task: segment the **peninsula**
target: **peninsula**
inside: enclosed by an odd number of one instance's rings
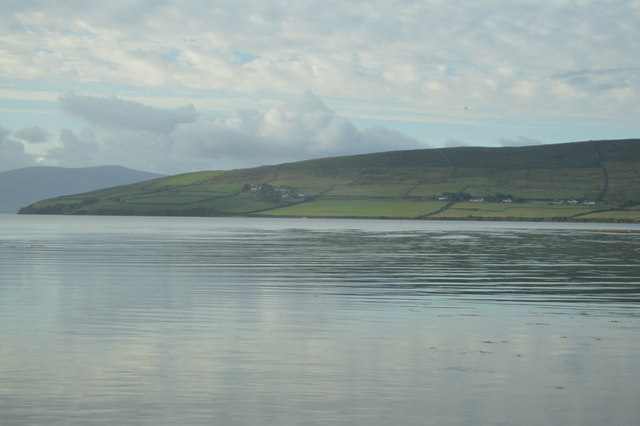
[[[590,141],[521,147],[464,147],[399,151],[319,159],[227,171],[205,171],[160,178],[128,185],[40,201],[20,209],[21,214],[149,215],[178,216],[242,216],[437,219],[583,221],[622,222],[640,222],[640,139]]]

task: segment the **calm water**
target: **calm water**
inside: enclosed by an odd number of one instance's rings
[[[640,234],[596,231],[640,228],[633,225],[522,224],[465,222],[28,216],[0,215],[0,425],[166,424],[249,425],[514,425],[633,425],[640,416]]]

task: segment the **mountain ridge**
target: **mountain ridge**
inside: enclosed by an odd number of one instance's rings
[[[110,165],[78,168],[71,168],[47,166],[37,166],[21,168],[0,172],[0,213],[17,213],[20,208],[40,200],[58,196],[76,194],[99,189],[128,184],[160,177],[165,175],[130,169],[122,166]]]

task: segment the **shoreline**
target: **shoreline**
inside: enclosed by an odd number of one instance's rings
[[[37,213],[33,212],[25,213],[7,213],[5,214],[28,215],[75,216],[124,216],[147,217],[232,217],[263,218],[267,219],[272,218],[326,219],[383,220],[443,221],[467,221],[490,222],[527,222],[538,223],[542,222],[553,223],[592,223],[615,224],[640,224],[638,220],[621,218],[608,220],[598,219],[559,217],[548,218],[540,217],[498,217],[494,216],[488,217],[475,216],[457,217],[428,217],[374,216],[332,215],[306,215],[302,216],[296,215],[241,214],[225,214],[221,215],[193,214],[165,214],[158,214],[154,212],[143,212],[140,214],[130,214],[94,211],[90,213],[80,212],[67,214],[53,213]],[[602,232],[608,232],[608,230],[602,230]]]

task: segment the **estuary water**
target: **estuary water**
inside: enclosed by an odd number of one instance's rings
[[[437,425],[635,425],[640,417],[640,232],[638,225],[287,219],[50,216],[0,215],[0,424],[5,425]]]

